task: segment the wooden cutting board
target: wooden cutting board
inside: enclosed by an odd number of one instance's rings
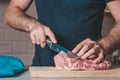
[[[112,68],[109,70],[102,70],[88,71],[84,70],[74,71],[70,71],[58,69],[54,67],[32,67],[32,65],[29,69],[31,77],[37,77],[35,78],[40,77],[105,77],[103,78],[108,77],[120,77],[120,67],[116,67]]]

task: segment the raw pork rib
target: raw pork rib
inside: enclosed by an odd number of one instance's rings
[[[70,58],[62,51],[54,57],[54,61],[57,68],[68,70],[82,70],[80,69],[87,70],[104,70],[109,69],[110,65],[110,63],[108,61],[104,60],[100,63],[95,64],[94,62],[93,64],[93,60],[78,60],[74,58]]]

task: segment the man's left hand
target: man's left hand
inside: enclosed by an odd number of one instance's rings
[[[91,59],[89,58],[94,59],[94,62],[97,63],[101,62],[104,57],[104,52],[102,48],[98,45],[96,41],[91,40],[91,39],[88,38],[78,44],[72,51],[73,53],[77,53],[78,56],[82,59]]]

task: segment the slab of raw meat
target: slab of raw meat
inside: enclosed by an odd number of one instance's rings
[[[95,64],[94,62],[93,64],[93,60],[79,60],[74,58],[70,58],[62,51],[54,57],[54,61],[57,68],[68,70],[104,70],[109,69],[110,65],[110,62],[109,62],[105,60],[104,60],[100,63]]]

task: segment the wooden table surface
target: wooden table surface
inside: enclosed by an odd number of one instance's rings
[[[31,66],[29,69],[31,77],[37,77],[35,78],[40,77],[97,77],[95,78],[99,77],[103,78],[102,77],[106,78],[105,77],[107,78],[112,77],[116,77],[120,78],[120,66],[118,67],[119,66],[115,67],[114,67],[109,70],[99,70],[89,71],[85,70],[73,71],[64,70],[58,69],[54,67],[35,67]]]

